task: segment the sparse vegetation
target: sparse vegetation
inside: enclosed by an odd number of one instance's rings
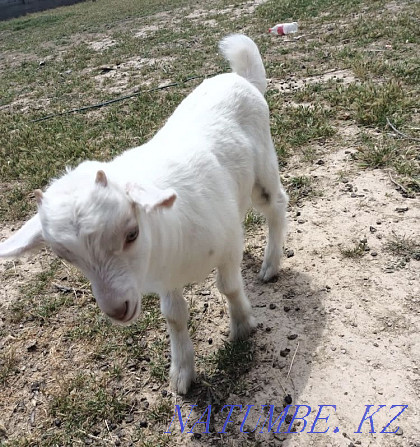
[[[313,106],[295,105],[279,110],[278,107],[283,105],[279,101],[279,97],[274,96],[269,98],[269,104],[272,110],[272,117],[273,125],[272,132],[281,162],[291,155],[295,152],[301,150],[307,144],[311,142],[324,141],[333,135],[335,131],[331,124],[331,119],[332,115],[331,111],[318,105]]]
[[[247,388],[242,378],[245,373],[251,369],[255,358],[255,347],[254,342],[251,338],[250,340],[231,342],[226,342],[224,346],[211,356],[201,360],[207,365],[207,371],[202,380],[203,385],[208,388],[208,392],[216,396],[215,400],[217,403],[221,395],[228,395],[232,392],[237,393],[242,393]]]
[[[358,151],[355,157],[363,168],[375,169],[380,168],[390,168],[394,170],[408,194],[418,193],[420,190],[420,163],[415,153],[415,148],[402,139],[397,139],[389,136],[375,137],[365,133],[361,135],[361,144],[357,147]]]
[[[247,231],[249,231],[256,228],[257,227],[261,226],[264,222],[265,220],[264,216],[253,209],[250,209],[246,215],[244,222],[244,226]]]
[[[295,205],[300,203],[304,199],[306,199],[311,196],[315,194],[312,186],[313,182],[311,178],[307,176],[297,176],[299,177],[294,177],[287,179],[286,183],[291,205]]]
[[[407,263],[411,259],[420,260],[420,243],[412,238],[395,234],[393,234],[384,245],[384,250],[398,257],[404,259]]]
[[[8,378],[15,373],[19,361],[13,349],[9,349],[1,352],[0,355],[0,386],[7,386],[8,382]]]
[[[55,260],[36,276],[34,282],[29,283],[22,287],[21,292],[23,299],[17,301],[12,304],[11,322],[16,323],[31,320],[37,320],[43,323],[55,314],[59,308],[68,302],[68,297],[56,294],[52,294],[50,286],[54,278],[58,271],[60,264],[58,260]]]
[[[369,251],[366,238],[362,240],[358,242],[356,242],[354,246],[349,248],[343,248],[340,250],[343,257],[346,258],[360,258],[365,255],[367,251]]]
[[[47,445],[53,445],[58,442],[68,442],[69,439],[78,440],[84,440],[96,425],[106,420],[109,424],[121,422],[124,416],[129,413],[130,407],[128,402],[124,401],[119,392],[113,390],[106,378],[99,379],[81,373],[68,380],[64,380],[59,383],[60,388],[57,392],[53,394],[49,406],[49,410],[53,418],[59,418],[64,432],[60,440],[55,433],[50,440],[47,432],[43,437]]]
[[[167,399],[162,398],[158,400],[158,401],[150,411],[150,420],[160,423],[168,424],[169,421],[174,412],[174,408],[171,401]]]

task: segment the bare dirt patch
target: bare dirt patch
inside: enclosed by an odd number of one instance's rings
[[[95,75],[94,78],[97,84],[97,88],[102,91],[107,91],[112,94],[116,94],[127,93],[130,85],[134,85],[136,90],[141,86],[149,86],[153,81],[151,75],[147,76],[142,76],[140,70],[145,67],[152,67],[153,71],[153,76],[156,77],[156,72],[164,73],[171,68],[172,57],[167,56],[159,58],[135,58],[121,63],[116,66],[107,66],[99,67],[99,74]],[[171,81],[161,81],[160,85],[165,85]]]
[[[210,16],[215,15],[223,15],[230,14],[234,16],[239,16],[243,14],[250,14],[254,12],[258,6],[266,2],[268,0],[257,0],[243,3],[239,5],[230,5],[226,8],[208,9],[202,9],[198,8],[186,16],[187,19],[198,20],[202,20]]]
[[[151,34],[152,34],[158,30],[159,30],[159,26],[154,24],[152,25],[146,25],[141,28],[141,30],[135,32],[134,35],[135,37],[142,38],[149,36]]]
[[[35,55],[14,51],[8,51],[6,52],[0,53],[0,71],[4,67],[8,66],[9,67],[20,67],[22,64],[27,63],[40,62],[39,58]]]
[[[88,44],[89,47],[95,51],[101,52],[113,46],[117,43],[116,41],[108,37],[104,37],[103,39],[95,41],[90,41]]]
[[[333,70],[317,76],[312,76],[301,79],[293,79],[293,77],[286,80],[281,81],[273,79],[269,79],[268,82],[274,87],[281,91],[285,92],[304,88],[309,85],[325,83],[329,81],[335,81],[340,83],[343,85],[347,85],[352,83],[357,82],[357,80],[353,73],[349,70]]]

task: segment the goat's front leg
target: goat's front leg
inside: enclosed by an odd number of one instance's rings
[[[194,351],[192,342],[189,336],[187,325],[189,314],[187,302],[183,297],[181,290],[176,290],[160,296],[161,310],[167,321],[170,338],[171,348],[171,363],[170,374],[171,384],[179,394],[185,394],[190,386],[191,382],[195,379],[194,356]]]

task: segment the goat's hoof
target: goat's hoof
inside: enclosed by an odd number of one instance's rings
[[[171,386],[177,393],[183,395],[187,393],[191,385],[192,381],[194,381],[196,376],[194,368],[180,367],[171,368],[170,374],[170,378]]]
[[[250,315],[247,319],[239,322],[237,321],[232,323],[229,339],[231,341],[239,340],[243,340],[247,338],[255,329],[257,325],[254,317]]]
[[[278,267],[271,266],[267,266],[263,265],[258,276],[259,279],[264,282],[268,282],[278,276],[279,271]]]

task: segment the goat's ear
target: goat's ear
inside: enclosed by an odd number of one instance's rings
[[[158,209],[171,208],[177,197],[176,192],[172,189],[160,189],[153,186],[148,186],[142,187],[136,184],[130,183],[126,187],[127,194],[132,200],[147,212],[149,212]]]
[[[8,239],[0,244],[0,257],[13,257],[18,256],[28,251],[41,247],[44,243],[44,239],[42,233],[42,228],[40,219],[38,214],[37,214],[23,225],[21,229],[16,232]]]
[[[40,206],[42,205],[43,197],[43,193],[40,189],[36,189],[34,192],[34,193],[38,206]]]

